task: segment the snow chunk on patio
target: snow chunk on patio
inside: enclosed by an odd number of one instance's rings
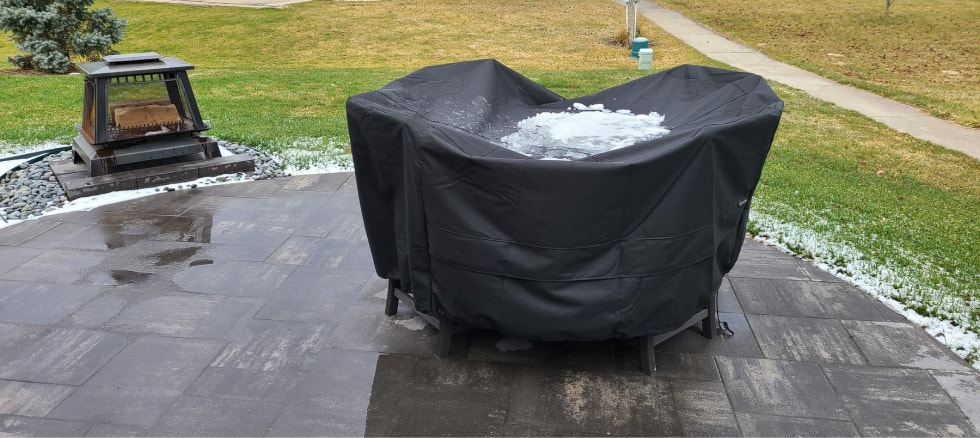
[[[518,122],[517,131],[501,138],[504,147],[528,156],[539,159],[575,160],[633,145],[637,143],[662,137],[671,131],[663,125],[665,117],[655,112],[647,114],[634,114],[628,110],[609,111],[602,104],[588,105],[574,103],[573,108],[580,111],[552,112],[541,113]]]

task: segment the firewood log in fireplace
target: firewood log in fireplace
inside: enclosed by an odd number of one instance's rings
[[[138,128],[150,126],[162,126],[179,124],[181,119],[176,107],[173,103],[165,105],[153,105],[131,106],[115,108],[113,114],[116,126],[123,129]]]

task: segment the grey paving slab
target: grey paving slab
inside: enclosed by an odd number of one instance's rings
[[[259,299],[242,297],[225,297],[212,308],[208,316],[197,322],[189,337],[201,339],[232,340],[243,330],[253,317],[267,301]]]
[[[104,324],[105,329],[140,334],[158,334],[168,336],[207,339],[229,340],[235,337],[266,301],[260,299],[202,294],[176,295],[156,296],[132,305]]]
[[[352,247],[352,242],[345,239],[333,239],[299,236],[292,236],[277,249],[267,260],[272,263],[313,266],[331,268],[337,268]]]
[[[162,192],[154,196],[135,199],[126,203],[115,211],[122,213],[137,213],[143,215],[177,216],[201,202],[202,198],[192,193],[184,191],[177,191],[173,192]]]
[[[354,246],[350,250],[339,264],[338,267],[342,269],[359,270],[365,270],[374,272],[374,265],[369,246],[365,244],[366,240],[361,242],[355,242]]]
[[[128,339],[122,335],[95,331],[75,329],[53,329],[39,340],[9,355],[3,356],[3,362],[0,366],[0,379],[69,385],[81,385],[128,344]]]
[[[123,248],[139,241],[151,239],[167,232],[166,224],[173,221],[174,217],[170,216],[124,213],[108,214],[95,226],[90,229],[94,232],[86,235],[86,237],[100,240],[105,243],[106,249],[112,249]]]
[[[269,180],[251,181],[235,184],[229,184],[207,187],[205,191],[208,196],[215,196],[246,199],[263,199],[267,198],[279,190],[283,185],[288,182],[284,179],[267,179]],[[202,204],[198,204],[190,208],[200,208]]]
[[[208,188],[206,192],[202,191],[202,195],[199,202],[181,213],[180,217],[184,219],[198,219],[206,221],[211,219],[212,223],[215,219],[247,219],[249,216],[245,213],[257,202],[257,199],[245,197],[222,196],[223,193],[231,193],[227,191],[220,192],[222,186],[216,187]]]
[[[977,373],[969,372],[939,371],[930,371],[930,373],[959,407],[970,421],[975,430],[980,430],[980,377]]]
[[[224,297],[220,296],[200,294],[186,294],[188,295],[154,297],[127,308],[106,324],[106,328],[113,331],[123,331],[132,333],[147,334],[153,333],[171,336],[187,337],[194,330],[197,323],[208,316],[212,310]]]
[[[28,248],[49,249],[53,248],[76,249],[103,249],[107,246],[99,234],[95,224],[89,224],[69,222],[58,223],[57,226],[40,234],[21,244],[21,247]]]
[[[718,357],[717,362],[734,411],[739,412],[843,420],[851,419],[820,367],[815,363],[732,357]]]
[[[877,366],[889,366],[962,371],[968,369],[968,365],[918,327],[908,323],[877,321],[841,321],[870,363]]]
[[[0,354],[0,358],[10,355],[21,347],[34,342],[49,331],[49,326],[0,323]]]
[[[55,284],[20,281],[8,281],[0,280],[0,322],[34,324],[52,324],[58,322],[95,297],[100,291],[99,287],[92,286]]]
[[[338,239],[361,240],[366,240],[366,235],[363,226],[363,222],[359,214],[347,214],[343,215],[339,215],[337,222],[328,232],[327,237]],[[335,208],[328,205],[326,208]]]
[[[325,207],[333,211],[344,213],[349,213],[353,215],[360,216],[360,205],[357,193],[350,191],[339,191],[332,193],[325,203]]]
[[[407,384],[407,379],[414,369],[420,359],[418,356],[379,354],[374,365],[372,388],[378,388],[370,393],[368,404],[368,408],[365,414],[364,431],[364,436],[375,436],[382,435],[391,422],[384,414],[396,406]]]
[[[402,436],[490,436],[502,434],[507,416],[508,398],[507,393],[496,391],[490,392],[461,387],[450,390],[424,385],[409,385],[396,403],[378,411],[370,411],[365,425],[366,435]],[[432,421],[440,418],[447,419],[452,417],[452,421]]]
[[[146,428],[144,427],[110,424],[94,424],[85,434],[86,437],[127,437],[144,436],[146,433]]]
[[[290,178],[280,189],[285,190],[332,192],[337,191],[349,178],[353,178],[353,175],[349,173],[329,173],[325,174],[301,175]]]
[[[289,190],[280,190],[273,193],[267,198],[254,204],[254,208],[258,210],[266,210],[284,212],[297,211],[301,211],[310,207],[312,201],[316,201],[317,204],[324,203],[330,198],[331,193],[319,194],[313,194]]]
[[[173,278],[174,283],[184,291],[259,298],[267,298],[275,294],[279,286],[296,267],[292,265],[283,265],[227,260],[213,260],[213,263],[192,266],[177,273]]]
[[[366,271],[356,271],[300,266],[279,286],[278,291],[258,313],[257,318],[325,324],[334,327],[344,315],[344,308],[354,301],[368,279],[374,273]]]
[[[41,278],[50,283],[71,284],[81,282],[91,269],[101,264],[106,255],[96,252],[92,252],[65,250],[47,251],[11,270],[0,276],[0,279],[7,280],[36,281]]]
[[[156,280],[155,273],[129,270],[125,269],[94,269],[79,281],[85,284],[106,285],[136,285],[151,282]]]
[[[842,437],[861,436],[852,421],[780,416],[759,414],[737,413],[736,417],[743,436],[776,437],[801,436],[827,436]]]
[[[289,370],[294,371],[301,371],[307,368],[323,345],[330,330],[322,325],[281,321],[259,320],[253,319],[241,332],[238,337],[231,341],[212,362],[210,366],[271,371]]]
[[[386,301],[387,293],[387,287],[388,281],[375,275],[370,275],[366,281],[360,292],[356,302],[357,305],[367,307],[383,308]]]
[[[186,391],[186,394],[209,397],[218,397],[279,403],[285,403],[304,378],[304,372],[287,370],[271,371],[218,367],[208,367]]]
[[[356,183],[356,179],[353,173],[351,173],[350,176],[341,187],[338,188],[338,191],[343,192],[356,193],[357,189]]]
[[[213,237],[214,229],[214,218],[209,216],[181,216],[172,218],[159,226],[159,231],[146,238],[150,240],[158,240],[168,242],[203,243],[210,243]]]
[[[139,338],[114,357],[84,384],[88,387],[97,387],[112,388],[125,387],[149,389],[153,388],[179,392],[192,383],[225,345],[222,341],[176,338],[151,335]]]
[[[0,380],[0,414],[18,415],[22,416],[43,417],[48,413],[59,403],[70,394],[74,387],[70,386],[14,381]]]
[[[720,376],[714,358],[709,355],[657,352],[655,356],[656,370],[656,376],[665,378],[710,381],[720,381]],[[624,374],[643,375],[639,362],[640,356],[636,348],[627,350],[623,349],[617,349],[617,373]]]
[[[733,268],[727,275],[731,278],[761,278],[776,279],[809,280],[809,276],[801,266],[799,260],[789,255],[774,251],[750,251],[742,252]]]
[[[66,399],[48,414],[48,418],[90,423],[104,423],[145,428],[152,426],[156,421],[180,395],[181,391],[169,388],[150,388],[130,386],[118,386],[86,385],[77,389]]]
[[[57,420],[32,417],[26,417],[0,414],[0,433],[12,436],[30,436],[51,437],[58,436],[75,437],[83,435],[92,425],[88,423]]]
[[[418,385],[427,385],[445,387],[464,387],[487,391],[500,391],[509,392],[514,378],[514,366],[506,364],[487,362],[455,360],[445,360],[430,356],[418,360],[408,376],[407,383]]]
[[[728,313],[743,313],[743,311],[729,279],[726,276],[722,281],[718,294],[718,306],[719,312]]]
[[[342,217],[325,206],[320,198],[315,203],[311,203],[306,207],[299,211],[291,210],[288,219],[282,222],[291,233],[295,236],[314,237],[318,238],[329,237],[330,231],[336,227],[342,220]],[[276,221],[279,214],[277,210],[263,210],[260,217],[266,220]],[[314,192],[319,197],[326,197],[319,192]],[[307,194],[307,198],[314,195]]]
[[[862,353],[838,320],[834,319],[826,319],[756,315],[747,316],[760,346],[766,358],[827,363],[867,364]]]
[[[6,247],[2,248],[4,256],[0,260],[0,275],[1,275],[15,268],[41,254],[44,251],[33,248],[10,247]]]
[[[192,243],[176,243],[174,244],[160,245],[159,247],[153,248],[146,252],[146,256],[140,258],[150,262],[149,265],[155,267],[169,267],[175,265],[180,265],[187,262],[203,250],[203,246]],[[157,246],[148,242],[145,245],[150,245]]]
[[[671,385],[682,431],[684,436],[741,436],[740,430],[723,385],[721,382],[713,382],[672,379]]]
[[[51,221],[26,221],[16,227],[8,227],[0,229],[0,246],[18,246],[47,231],[58,226],[61,222]]]
[[[127,301],[114,294],[105,294],[88,302],[70,315],[64,322],[67,326],[82,328],[99,328],[117,314],[127,305]]]
[[[208,258],[215,259],[246,261],[261,262],[267,259],[277,248],[269,246],[228,245],[213,244],[206,247],[205,254]]]
[[[865,320],[878,320],[882,319],[871,299],[863,292],[848,284],[776,279],[760,279],[732,278],[731,282],[744,312],[754,314]]]
[[[151,436],[222,436],[237,437],[265,435],[278,414],[282,406],[276,403],[247,400],[240,400],[224,398],[213,398],[185,395],[178,398],[150,430],[147,434]]]
[[[741,250],[741,254],[745,255],[752,251],[759,252],[769,252],[773,251],[782,252],[761,242],[751,239],[746,239],[743,243]]]
[[[878,300],[872,300],[873,303],[876,309],[885,321],[900,322],[906,322],[909,320],[907,318],[891,307],[887,304]]]
[[[368,410],[373,397],[376,372],[380,358],[379,353],[347,350],[328,349],[320,352],[316,361],[307,372],[297,391],[293,393],[268,433],[275,436],[364,436]],[[375,407],[383,413],[389,406]],[[396,370],[408,374],[410,370]]]
[[[244,220],[234,220],[224,219],[214,220],[211,225],[210,237],[207,243],[230,244],[235,244],[253,246],[265,246],[278,247],[290,237],[291,231],[283,226],[287,222],[288,218],[282,221],[268,221],[271,223],[258,223],[252,218]]]
[[[709,339],[703,336],[698,329],[689,329],[663,342],[655,347],[656,352],[703,354],[719,356],[761,357],[764,356],[744,314],[720,313],[719,320],[727,323],[734,335],[730,337],[718,336],[714,339]]]
[[[618,375],[600,374],[530,367],[520,367],[515,370],[510,413],[507,422],[545,427],[564,425],[570,429],[614,435],[647,436],[676,436],[682,432],[669,381],[661,379]]]
[[[863,435],[878,436],[975,436],[979,433],[941,387],[925,370],[859,367],[843,365],[827,365],[825,371]]]
[[[511,389],[512,369],[509,365],[436,359],[406,360],[398,357],[382,356],[377,362],[376,374],[382,378],[375,381],[375,391],[371,396],[365,434],[428,436],[440,436],[457,434],[473,436],[483,436],[500,434],[504,428]],[[457,417],[461,424],[452,425],[445,421],[433,421],[431,419]]]
[[[835,275],[809,263],[799,263],[812,281],[831,282],[845,282],[844,280],[836,276]]]
[[[355,306],[347,309],[343,318],[330,336],[329,345],[337,348],[388,353],[426,355],[431,353],[438,332],[410,310],[403,309],[396,315],[386,318],[382,308],[372,308]]]

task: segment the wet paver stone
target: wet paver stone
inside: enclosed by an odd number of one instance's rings
[[[346,173],[294,177],[165,193],[83,212],[54,215],[0,229],[0,434],[60,436],[163,436],[556,435],[731,436],[976,435],[980,429],[980,374],[915,326],[859,290],[798,259],[749,240],[720,293],[721,318],[736,335],[708,340],[692,328],[656,347],[658,369],[652,377],[639,373],[636,341],[540,342],[477,329],[456,336],[448,359],[432,356],[436,332],[403,304],[395,317],[384,316],[385,281],[376,277],[360,216],[354,178]]]

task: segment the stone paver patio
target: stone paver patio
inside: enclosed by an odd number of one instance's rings
[[[432,356],[436,332],[404,308],[393,318],[384,317],[385,282],[375,277],[362,226],[353,178],[348,174],[322,174],[177,191],[79,212],[54,215],[0,229],[0,433],[19,435],[240,435],[752,435],[977,435],[980,431],[980,374],[917,327],[857,289],[798,259],[750,241],[721,290],[721,318],[736,332],[733,337],[708,340],[692,329],[657,347],[658,370],[652,377],[639,373],[637,346],[629,341],[581,343],[530,342],[480,330],[457,336],[449,359]]]

